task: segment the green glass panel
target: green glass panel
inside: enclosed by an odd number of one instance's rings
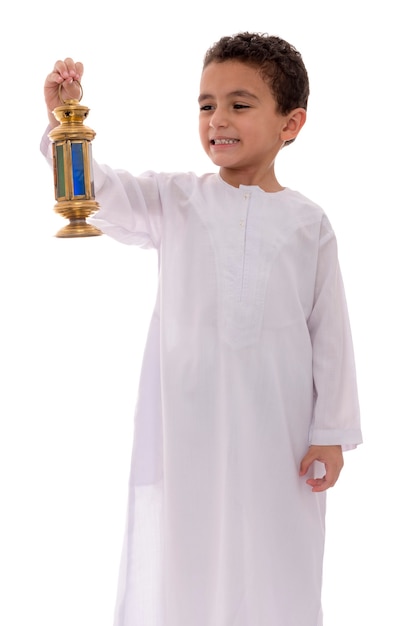
[[[66,196],[65,189],[65,184],[64,161],[64,152],[63,154],[64,146],[62,145],[56,145],[56,169],[57,179],[56,183],[57,187],[57,198],[64,197]]]

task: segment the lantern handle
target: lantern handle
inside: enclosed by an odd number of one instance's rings
[[[60,100],[62,104],[64,104],[68,101],[64,101],[61,94],[62,90],[62,86],[63,84],[62,82],[59,86],[58,91],[58,95]],[[80,89],[80,96],[78,100],[78,102],[80,102],[83,96],[83,89],[80,82],[76,80],[73,80],[73,82],[78,84]]]

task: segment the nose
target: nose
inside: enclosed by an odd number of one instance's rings
[[[209,124],[213,129],[222,128],[228,126],[228,120],[226,112],[223,108],[217,107],[213,112]]]

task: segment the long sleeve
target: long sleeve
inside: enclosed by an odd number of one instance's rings
[[[161,241],[162,209],[157,177],[156,173],[148,172],[136,177],[124,171],[112,169],[108,167],[94,163],[94,177],[96,192],[96,196],[100,209],[89,221],[106,234],[123,243],[139,245],[144,248],[158,248]]]
[[[338,259],[337,242],[328,220],[324,216],[321,228],[317,267],[314,307],[308,321],[313,350],[313,369],[315,392],[315,402],[314,415],[311,433],[311,443],[319,445],[341,444],[347,450],[362,442],[360,426],[360,416],[353,346],[344,288]]]

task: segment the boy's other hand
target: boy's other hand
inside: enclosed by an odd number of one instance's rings
[[[313,492],[322,492],[335,485],[337,481],[344,464],[342,449],[341,445],[333,445],[327,446],[311,445],[301,462],[299,475],[304,476],[314,461],[322,462],[325,467],[325,475],[321,478],[310,478],[305,482],[311,486]]]

